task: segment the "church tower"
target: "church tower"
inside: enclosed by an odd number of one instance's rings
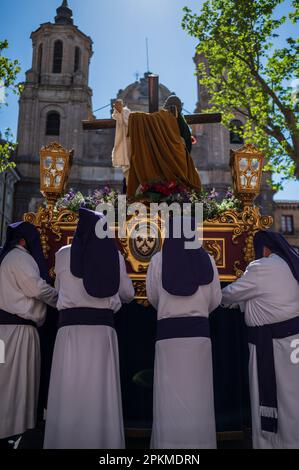
[[[21,180],[16,187],[15,206],[15,217],[19,217],[26,211],[35,209],[35,202],[40,198],[39,187],[39,152],[40,148],[52,141],[57,141],[65,147],[75,150],[76,164],[82,163],[84,152],[84,139],[81,121],[89,118],[91,114],[91,102],[92,92],[88,85],[90,59],[92,55],[92,40],[82,32],[74,24],[72,11],[69,7],[67,0],[63,1],[57,12],[53,23],[48,22],[43,24],[35,31],[31,35],[33,49],[32,68],[27,72],[23,90],[20,100],[18,131],[18,153],[17,162]]]

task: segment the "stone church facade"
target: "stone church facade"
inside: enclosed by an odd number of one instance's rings
[[[93,131],[82,131],[82,120],[92,119],[92,91],[88,85],[90,61],[93,53],[92,40],[74,25],[72,13],[67,1],[63,0],[62,5],[58,8],[54,23],[48,22],[43,24],[31,35],[33,51],[32,67],[26,74],[23,92],[20,99],[18,130],[18,144],[17,167],[21,178],[16,186],[14,206],[14,219],[20,218],[24,212],[35,210],[41,199],[39,191],[39,150],[50,142],[57,141],[67,148],[75,150],[74,161],[69,181],[70,187],[86,192],[105,185],[121,188],[123,177],[121,171],[112,167],[111,156],[114,140],[114,130],[109,129]],[[222,193],[231,185],[231,175],[229,167],[229,158],[230,148],[236,148],[242,144],[238,141],[234,143],[233,136],[220,124],[195,125],[193,132],[198,141],[193,147],[192,154],[204,185],[208,189],[214,188]],[[132,111],[148,111],[148,83],[146,74],[141,79],[130,85],[124,90],[119,90],[116,98],[122,98]],[[273,213],[273,194],[265,183],[261,203],[266,213]],[[198,102],[196,111],[200,111],[208,106],[208,94],[198,84]],[[159,102],[161,107],[171,91],[163,85],[159,86]],[[202,59],[196,56],[195,63]]]

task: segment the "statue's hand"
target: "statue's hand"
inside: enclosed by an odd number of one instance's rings
[[[114,108],[117,112],[122,113],[123,109],[123,103],[121,101],[117,100],[116,102],[115,100],[114,107]]]

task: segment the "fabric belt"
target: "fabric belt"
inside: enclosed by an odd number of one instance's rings
[[[256,346],[257,364],[261,423],[261,429],[268,432],[277,433],[278,425],[277,396],[277,389],[273,343],[273,339],[280,339],[289,337],[294,335],[299,334],[299,316],[289,320],[277,323],[267,325],[252,327],[248,327],[248,342]]]
[[[102,325],[109,326],[114,328],[114,322],[113,311],[109,309],[85,308],[70,308],[59,311],[59,321],[58,328],[61,328],[65,326],[84,325]]]
[[[209,338],[210,336],[209,320],[205,317],[196,316],[188,317],[180,317],[168,318],[162,319],[157,321],[157,332],[156,341],[167,339],[179,338],[196,337],[205,337]]]
[[[1,309],[0,310],[0,325],[21,325],[32,326],[36,328],[37,328],[37,326],[35,322],[31,320],[27,320],[18,316],[19,315],[13,314],[12,314]]]

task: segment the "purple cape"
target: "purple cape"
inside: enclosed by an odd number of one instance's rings
[[[113,296],[118,292],[120,283],[120,275],[119,254],[115,239],[107,237],[103,239],[98,238],[95,231],[97,222],[103,219],[103,215],[85,208],[80,208],[79,213],[79,220],[72,244],[71,249],[71,257],[70,266],[71,272],[74,276],[83,280],[83,284],[85,289],[89,295],[98,298],[104,298]]]
[[[276,232],[266,231],[260,231],[255,234],[254,240],[255,258],[259,259],[263,257],[263,248],[267,247],[271,252],[276,254],[286,261],[290,268],[295,279],[299,282],[299,255],[291,245],[287,241],[282,235]]]
[[[38,265],[41,277],[49,283],[48,267],[42,250],[39,233],[36,227],[32,224],[28,222],[16,222],[16,223],[9,225],[7,229],[6,241],[0,253],[0,266],[4,259],[7,254],[14,248],[21,239],[25,239],[26,243],[26,248],[30,254],[34,259]]]
[[[192,241],[192,239],[186,239],[182,231],[182,238],[174,238],[173,233],[173,219],[169,219],[169,231],[168,238],[165,239],[162,251],[162,287],[170,294],[178,296],[190,296],[196,293],[199,286],[208,284],[212,282],[214,277],[214,270],[209,255],[202,247],[197,249],[186,249],[184,245],[186,241]],[[194,219],[191,226],[194,230]]]

